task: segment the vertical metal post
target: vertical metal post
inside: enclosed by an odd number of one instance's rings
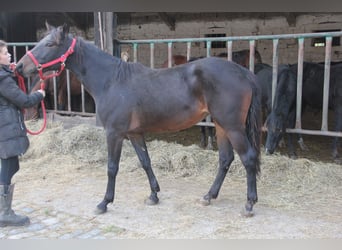
[[[168,68],[171,68],[172,66],[172,42],[169,42],[168,45]]]
[[[299,44],[298,51],[298,60],[297,79],[297,92],[296,111],[296,129],[301,129],[301,119],[302,103],[302,99],[303,71],[304,50],[304,38],[298,38],[298,46]]]
[[[207,41],[206,43],[207,47],[206,45],[207,49],[207,57],[210,57],[211,53],[211,41]],[[211,115],[207,115],[206,118],[206,122],[209,123],[211,122]]]
[[[187,61],[189,61],[191,56],[191,42],[187,42]]]
[[[137,53],[138,45],[139,44],[135,43],[133,45],[133,62],[136,63],[137,61]]]
[[[54,95],[54,110],[56,111],[58,109],[57,104],[57,84],[56,77],[53,77],[53,81]]]
[[[29,90],[31,90],[31,81],[30,77],[28,78],[27,79],[27,85]],[[29,51],[27,44],[25,47],[25,53],[27,53],[28,49]]]
[[[322,119],[322,125],[321,130],[323,131],[327,131],[328,129],[328,111],[329,95],[330,75],[331,52],[332,41],[332,38],[333,37],[330,36],[326,37],[325,60],[324,82],[323,93],[323,100]]]
[[[250,40],[249,45],[250,45],[250,49],[249,64],[249,70],[253,72],[254,72],[254,64],[255,58],[254,60],[255,56],[255,40]]]
[[[277,86],[277,82],[278,66],[278,47],[279,39],[273,39],[273,55],[272,72],[272,110],[273,108],[275,95]]]
[[[82,105],[81,110],[81,112],[86,112],[85,109],[85,99],[84,86],[85,85],[81,84],[81,107]]]
[[[207,50],[207,57],[210,57],[211,51],[211,41],[207,41],[206,43],[207,47],[206,45],[207,48],[206,52]]]
[[[150,43],[150,66],[153,70],[154,66],[154,43]]]
[[[231,41],[227,41],[227,60],[232,61],[232,46],[233,42]]]
[[[70,74],[69,70],[66,70],[66,74],[67,86],[67,91],[68,107],[68,111],[71,111],[71,98],[70,83]]]
[[[13,62],[16,63],[17,61],[17,49],[15,48],[17,48],[14,44],[13,49]]]

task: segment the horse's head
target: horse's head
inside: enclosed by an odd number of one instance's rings
[[[273,154],[279,143],[283,135],[283,119],[273,112],[271,112],[266,121],[267,132],[267,136],[265,148],[267,154]]]
[[[68,34],[69,30],[67,25],[60,26],[56,28],[46,23],[46,25],[48,32],[46,36],[36,44],[34,48],[22,57],[17,64],[17,71],[24,76],[29,76],[38,72],[41,67],[43,72],[50,70],[57,70],[61,69],[62,61],[58,60],[56,63],[44,65],[45,64],[53,61],[59,58],[66,53],[71,45],[72,41],[71,35]]]

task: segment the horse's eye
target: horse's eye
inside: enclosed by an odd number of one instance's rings
[[[47,47],[51,47],[55,46],[55,43],[53,42],[47,42],[46,45]]]

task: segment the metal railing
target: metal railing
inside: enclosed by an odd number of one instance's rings
[[[167,39],[121,40],[114,41],[120,46],[127,45],[133,47],[133,62],[138,62],[138,47],[143,44],[148,44],[150,49],[150,67],[155,68],[155,44],[167,44],[168,56],[168,66],[171,67],[172,57],[172,45],[175,43],[186,43],[186,56],[188,60],[191,58],[191,47],[192,43],[202,42],[206,43],[206,57],[211,56],[212,42],[226,42],[227,54],[227,60],[232,60],[232,46],[234,42],[241,41],[248,41],[250,53],[249,60],[249,69],[254,73],[255,42],[261,40],[272,40],[273,44],[272,66],[273,70],[272,76],[272,105],[274,99],[277,83],[277,79],[279,55],[278,47],[280,39],[296,39],[298,42],[298,56],[297,91],[296,124],[294,129],[286,129],[290,133],[298,133],[316,135],[335,136],[342,137],[342,132],[328,131],[328,107],[330,75],[331,50],[332,46],[332,37],[342,37],[342,32],[323,32],[319,33],[310,33],[290,34],[268,35],[242,36],[205,38],[189,38]],[[304,51],[304,43],[305,39],[314,38],[325,37],[325,61],[323,101],[321,129],[317,130],[303,129],[301,117],[302,105],[302,89],[303,73]],[[16,51],[17,47],[25,47],[26,51],[37,43],[8,43],[8,46],[13,48],[14,54],[14,61],[18,61]],[[55,102],[55,107],[54,112],[65,113],[80,113],[78,112],[72,112],[70,105],[71,100],[70,89],[70,79],[68,76],[68,95],[69,105],[67,111],[57,111],[56,98],[54,98]],[[208,121],[199,123],[196,125],[205,126],[214,126],[214,124]],[[84,89],[82,89],[82,110],[81,114],[87,114],[84,110]]]
[[[297,88],[296,124],[294,129],[287,129],[287,132],[292,133],[298,133],[316,135],[335,136],[342,137],[342,132],[332,131],[328,131],[328,105],[329,95],[330,69],[332,41],[332,37],[342,37],[342,32],[322,32],[318,33],[283,34],[275,35],[266,35],[244,36],[225,37],[205,38],[189,38],[167,39],[156,39],[130,40],[117,41],[121,45],[130,45],[133,49],[133,61],[137,63],[138,59],[137,56],[138,46],[144,44],[150,44],[150,67],[154,69],[154,54],[155,44],[165,43],[168,47],[168,66],[171,67],[172,53],[172,43],[187,43],[187,59],[189,60],[191,56],[191,44],[197,42],[206,42],[206,53],[207,57],[211,56],[211,42],[226,42],[227,54],[227,60],[232,60],[232,48],[233,42],[240,41],[248,41],[250,53],[249,60],[249,69],[254,73],[255,46],[255,42],[259,40],[272,40],[273,44],[272,71],[272,106],[274,100],[275,92],[277,85],[277,81],[279,54],[278,51],[279,40],[284,39],[298,39],[298,53]],[[325,57],[324,86],[323,97],[322,118],[321,129],[317,130],[303,129],[301,120],[302,102],[303,65],[304,59],[304,40],[310,38],[316,38],[318,37],[325,37],[326,41],[325,46]],[[210,122],[201,122],[196,125],[205,126],[214,126],[214,124]]]

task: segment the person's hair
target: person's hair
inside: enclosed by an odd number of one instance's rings
[[[0,48],[6,47],[7,45],[7,44],[4,40],[0,40]]]

